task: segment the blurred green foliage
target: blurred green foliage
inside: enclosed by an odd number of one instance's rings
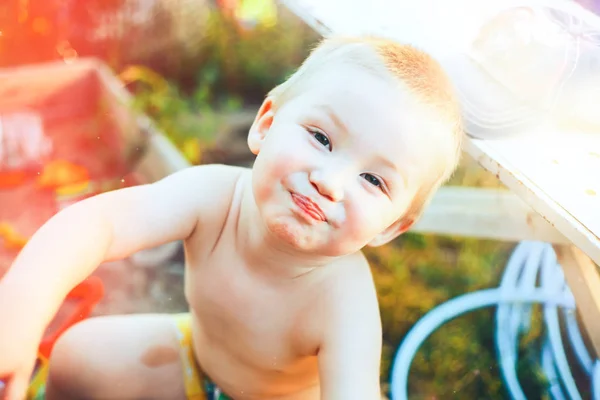
[[[164,133],[178,148],[190,163],[198,165],[201,161],[202,150],[213,143],[215,136],[226,115],[218,111],[233,111],[241,108],[241,100],[236,97],[229,97],[220,105],[214,104],[211,100],[212,96],[211,81],[200,82],[190,94],[184,94],[177,85],[148,68],[143,66],[129,66],[120,75],[121,79],[126,83],[134,87],[134,107],[153,119],[160,131]]]
[[[281,82],[297,68],[305,57],[310,46],[314,44],[318,37],[300,21],[285,14],[280,16],[281,22],[273,26],[258,25],[250,30],[240,28],[235,21],[218,12],[211,12],[207,19],[207,33],[202,43],[201,59],[205,61],[200,66],[200,74],[195,77],[200,79],[207,74],[212,76],[214,87],[223,95],[229,96],[233,95],[242,96],[249,103],[260,104],[268,91]]]
[[[141,27],[131,28],[131,32],[122,39],[135,47],[130,51],[121,50],[121,56],[114,67],[120,69],[127,65],[144,65],[164,76],[180,88],[184,94],[191,95],[199,87],[209,92],[206,98],[212,104],[221,102],[227,97],[243,98],[246,104],[259,105],[268,91],[291,74],[303,60],[310,46],[314,45],[319,37],[306,25],[283,8],[279,8],[279,24],[258,24],[251,29],[242,28],[238,21],[223,12],[208,1],[169,1],[157,2],[152,19]]]
[[[315,43],[318,36],[300,21],[285,13],[280,16],[280,24],[265,26],[259,24],[252,29],[241,29],[235,20],[226,16],[217,9],[207,8],[203,20],[205,24],[200,37],[185,37],[169,40],[168,57],[158,51],[143,51],[136,57],[122,57],[120,63],[124,65],[121,76],[135,96],[135,106],[153,118],[159,128],[182,152],[192,164],[201,163],[202,150],[212,146],[220,129],[227,124],[227,117],[244,107],[258,107],[269,90],[282,81],[297,68],[307,54],[309,46]],[[163,16],[161,30],[167,36],[170,31],[168,27],[177,21],[164,16],[168,9],[161,8],[157,12]]]

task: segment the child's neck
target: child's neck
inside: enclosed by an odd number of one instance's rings
[[[261,217],[252,192],[251,178],[243,187],[237,234],[237,246],[249,268],[268,279],[294,279],[311,273],[335,261],[336,258],[315,255],[303,252],[282,241],[269,231]]]

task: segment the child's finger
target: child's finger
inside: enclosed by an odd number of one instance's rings
[[[26,398],[26,394],[29,383],[29,374],[20,372],[22,373],[17,373],[11,378],[6,387],[5,390],[4,400],[23,400]]]

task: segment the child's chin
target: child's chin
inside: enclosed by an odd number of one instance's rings
[[[267,225],[272,235],[284,244],[301,251],[314,251],[323,247],[325,241],[323,237],[314,232],[314,227],[304,225],[299,223],[293,219],[279,219]]]
[[[330,257],[335,258],[349,255],[361,250],[361,248],[355,246],[347,243],[337,243],[328,235],[324,232],[315,232],[315,230],[303,225],[297,225],[288,221],[277,221],[279,222],[269,224],[269,229],[273,236],[283,244],[299,252],[310,253],[315,256]]]

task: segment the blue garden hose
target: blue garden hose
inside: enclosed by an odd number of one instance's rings
[[[549,383],[548,390],[553,400],[580,400],[581,396],[575,383],[565,352],[559,324],[559,310],[563,311],[568,341],[579,363],[592,382],[592,395],[594,400],[600,400],[600,360],[593,361],[585,346],[575,318],[575,300],[567,285],[552,246],[546,243],[525,241],[518,244],[510,257],[499,287],[466,294],[450,300],[433,309],[415,324],[402,343],[394,358],[391,374],[391,392],[393,400],[408,400],[408,378],[411,362],[418,349],[428,336],[444,323],[467,312],[486,307],[497,306],[495,340],[502,376],[512,399],[527,400],[519,383],[516,371],[519,335],[528,331],[530,327],[532,306],[536,303],[542,304],[546,333],[540,356],[540,363]]]

